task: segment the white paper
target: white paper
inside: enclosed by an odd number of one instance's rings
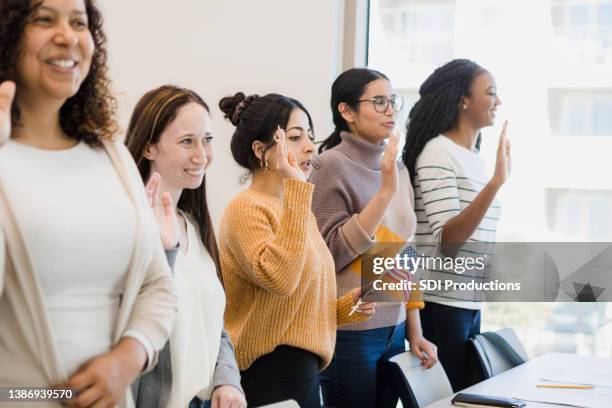
[[[538,388],[528,391],[519,392],[512,396],[515,398],[528,401],[564,405],[586,408],[612,408],[612,388],[604,388],[598,387],[591,389],[566,389]]]
[[[542,380],[563,384],[577,384],[590,385],[602,387],[612,387],[612,367],[604,367],[586,364],[582,366],[576,364],[570,368],[566,366],[557,366],[550,369],[542,376]],[[612,407],[612,402],[610,406]]]

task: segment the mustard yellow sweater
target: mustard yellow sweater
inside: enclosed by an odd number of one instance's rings
[[[243,192],[233,199],[223,214],[220,230],[220,248],[223,276],[227,299],[225,314],[225,326],[234,343],[239,368],[244,371],[259,357],[271,352],[279,345],[287,345],[310,351],[320,357],[321,369],[325,368],[331,360],[335,344],[337,325],[367,321],[367,316],[357,313],[347,316],[353,304],[350,293],[336,300],[335,268],[333,259],[319,232],[315,218],[311,211],[311,202],[314,185],[296,180],[284,180],[282,200],[250,189]]]

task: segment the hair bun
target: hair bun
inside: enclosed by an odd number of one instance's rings
[[[219,102],[219,107],[224,114],[224,117],[232,123],[236,127],[239,125],[241,116],[247,108],[254,100],[258,98],[258,95],[251,95],[247,96],[242,92],[237,92],[234,96],[230,96],[222,98]]]

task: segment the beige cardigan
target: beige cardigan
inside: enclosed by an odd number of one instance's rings
[[[13,213],[10,200],[0,182],[0,386],[46,386],[63,382],[67,379],[51,332],[42,290],[28,254],[28,249]],[[114,345],[128,329],[134,329],[146,336],[156,351],[151,366],[157,361],[157,351],[161,349],[169,336],[176,311],[176,297],[172,279],[153,216],[146,199],[141,179],[131,156],[123,144],[116,142],[104,142],[103,146],[110,158],[136,210],[137,218],[137,230],[133,253],[126,278],[113,336]],[[132,407],[133,403],[128,387],[122,407]],[[57,403],[39,404],[30,404],[35,407],[59,407]],[[0,403],[0,407],[15,406],[15,403]],[[21,407],[28,407],[29,403],[17,403]],[[40,207],[44,211],[44,202]]]

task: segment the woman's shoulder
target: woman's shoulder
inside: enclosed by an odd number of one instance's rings
[[[312,162],[314,170],[320,170],[337,169],[346,166],[351,160],[343,153],[337,149],[333,148],[324,151],[313,158]]]
[[[106,139],[102,141],[102,145],[104,149],[114,162],[115,161],[119,162],[130,172],[134,172],[132,171],[137,168],[133,158],[131,154],[127,148],[122,141],[115,139],[112,140]]]
[[[256,192],[251,189],[246,190],[241,192],[230,201],[224,211],[223,218],[231,218],[242,217],[243,219],[247,219],[249,214],[253,214],[255,212],[262,212],[267,213],[271,212],[279,206],[279,200],[273,197],[268,197],[263,193]]]
[[[433,163],[451,163],[452,150],[444,136],[439,135],[428,141],[419,155],[417,159],[417,164],[419,168],[421,163],[429,165]]]
[[[448,153],[449,149],[449,145],[446,138],[442,135],[438,135],[430,140],[426,143],[421,154],[431,154],[444,153]]]
[[[129,185],[132,190],[137,192],[138,201],[144,204],[147,204],[146,197],[144,193],[144,183],[132,155],[122,141],[116,140],[103,140],[102,143],[105,150],[111,159],[111,161],[117,172],[126,185]]]
[[[351,160],[343,153],[335,149],[331,149],[325,151],[319,155],[314,157],[312,161],[312,171],[309,177],[309,182],[313,183],[316,186],[323,183],[326,185],[332,185],[332,183],[337,183],[344,184],[347,175],[354,173],[351,167]]]

